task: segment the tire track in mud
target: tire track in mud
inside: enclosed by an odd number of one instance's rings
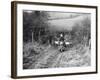
[[[48,51],[43,57],[41,57],[35,66],[35,68],[51,68],[49,67],[53,64],[51,63],[54,63],[54,59],[56,58],[59,53],[59,51],[57,50],[50,50],[52,51]]]
[[[39,57],[38,57],[37,61],[34,61],[36,62],[29,66],[31,67],[28,67],[32,69],[33,68],[37,69],[35,68],[50,68],[54,62],[54,61],[56,58],[58,54],[59,54],[61,53],[57,50],[52,49],[48,49],[50,50],[44,53]]]

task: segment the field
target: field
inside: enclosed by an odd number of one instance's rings
[[[54,68],[58,67],[56,68],[61,67],[77,67],[86,66],[90,66],[91,64],[90,65],[91,61],[91,54],[89,46],[85,46],[80,44],[78,44],[75,46],[74,46],[70,49],[64,52],[60,52],[59,50],[54,48],[51,46],[46,46],[40,45],[37,43],[29,43],[27,44],[28,43],[24,44],[24,52],[23,56],[24,54],[23,60],[24,58],[24,63],[23,61],[24,65],[23,68],[26,69],[30,69],[45,68]]]

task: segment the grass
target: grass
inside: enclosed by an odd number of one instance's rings
[[[55,47],[50,46],[40,45],[40,44],[36,42],[32,43],[31,42],[27,43],[24,43],[23,52],[23,69],[31,69],[46,68],[54,68],[58,67],[56,68],[61,67],[77,67],[88,66],[92,65],[90,64],[91,62],[91,53],[89,47],[90,46],[81,45],[83,44],[78,44],[74,46],[70,49],[66,51],[62,52],[59,52],[59,50],[54,48]]]

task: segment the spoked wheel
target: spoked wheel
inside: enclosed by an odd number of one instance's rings
[[[64,46],[60,46],[58,50],[61,52],[64,52],[65,51],[65,47]]]

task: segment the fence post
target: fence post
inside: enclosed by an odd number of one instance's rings
[[[32,30],[32,32],[32,44],[33,42],[33,37],[34,35]]]

